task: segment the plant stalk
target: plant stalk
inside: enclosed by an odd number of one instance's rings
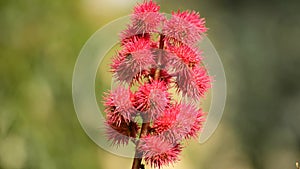
[[[141,164],[142,160],[142,152],[139,152],[138,148],[139,144],[139,141],[137,141],[136,146],[135,157],[133,161],[132,168],[133,169],[144,169],[143,165]],[[143,122],[139,138],[141,139],[141,138],[145,137],[148,133],[148,129],[150,126],[150,118],[148,117],[143,117]],[[163,50],[164,46],[164,40],[165,36],[161,34],[160,33],[159,48],[161,50]],[[160,75],[160,70],[158,67],[155,72],[154,79],[154,80],[158,80]],[[160,61],[161,57],[161,52],[159,52],[158,60]]]

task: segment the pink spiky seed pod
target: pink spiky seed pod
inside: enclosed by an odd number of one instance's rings
[[[154,32],[158,32],[158,28],[165,19],[165,17],[160,13],[159,12],[160,7],[154,2],[151,0],[149,1],[145,1],[144,3],[137,5],[134,9],[133,14],[131,18],[132,22],[132,24],[136,29],[138,31],[137,34],[141,34]]]
[[[171,13],[173,14],[173,15],[185,20],[186,21],[187,21],[194,26],[198,33],[199,32],[201,34],[206,33],[208,29],[205,25],[206,23],[205,18],[201,18],[199,13],[194,11],[190,11],[188,10],[181,12],[179,10],[176,12]]]
[[[139,4],[138,5],[134,7],[134,12],[132,13],[141,13],[154,12],[158,12],[159,14],[160,6],[151,0],[148,1],[144,1],[143,3]]]
[[[122,82],[128,83],[128,84],[132,82],[132,79],[137,75],[135,74],[141,73],[143,69],[144,70],[149,68],[156,64],[153,58],[153,55],[150,49],[150,42],[147,40],[143,38],[137,38],[137,37],[130,41],[126,42],[126,44],[124,44],[123,48],[119,53],[113,60],[113,62],[111,66],[112,67],[112,71],[117,79]]]
[[[159,136],[148,136],[144,138],[143,138],[140,143],[138,149],[141,153],[142,151],[146,164],[151,164],[151,167],[157,168],[161,168],[162,166],[171,164],[179,160],[179,155],[182,150],[182,146],[179,144],[174,144],[166,140]]]
[[[160,134],[168,130],[170,130],[173,125],[177,119],[178,114],[180,113],[180,109],[176,106],[171,106],[163,112],[161,116],[154,121],[153,124],[152,128],[154,132],[155,135]]]
[[[142,116],[148,117],[152,120],[156,118],[167,108],[170,103],[170,95],[167,90],[167,87],[165,83],[161,81],[152,81],[151,83],[147,83],[139,87],[138,91],[134,94],[134,106],[135,106],[137,110],[139,110]]]
[[[211,88],[212,77],[209,76],[207,71],[203,66],[195,64],[189,64],[185,63],[183,59],[179,59],[175,57],[171,58],[173,59],[170,59],[169,63],[172,67],[169,68],[169,73],[173,75],[175,78],[175,85],[177,89],[177,91],[182,93],[182,96],[186,96],[194,100],[199,100],[201,96],[202,97],[205,97],[206,92]]]
[[[133,105],[131,101],[132,94],[131,94],[130,90],[125,88],[121,86],[119,86],[113,90],[108,94],[106,96],[104,99],[104,106],[106,107],[105,111],[107,119],[107,122],[108,120],[110,124],[116,124],[116,126],[120,126],[122,121],[129,122],[135,114],[136,110]]]
[[[186,11],[180,12],[178,9],[178,12],[173,12],[172,15],[171,19],[165,22],[163,29],[163,33],[169,41],[173,41],[183,43],[189,45],[193,45],[201,39],[201,34],[206,33],[207,29],[205,25],[205,20],[204,18],[200,18],[200,15],[194,11]]]
[[[162,114],[159,118],[154,121],[153,126],[154,134],[159,135],[163,135],[171,142],[175,143],[179,143],[184,139],[190,138],[192,137],[196,137],[200,130],[201,130],[203,121],[204,121],[204,114],[201,109],[199,110],[197,109],[195,105],[191,104],[183,103],[177,103],[173,105]]]
[[[166,50],[178,57],[185,63],[190,67],[192,67],[196,65],[200,64],[200,63],[202,59],[202,52],[197,49],[198,48],[193,47],[183,44],[182,44],[178,46],[166,45],[169,47]]]
[[[185,63],[181,60],[175,59],[172,62],[174,75],[175,79],[175,86],[178,92],[182,92],[181,93],[184,98],[186,96],[194,100],[198,100],[200,97],[201,96],[198,90],[197,85],[194,78],[194,75],[191,68]]]

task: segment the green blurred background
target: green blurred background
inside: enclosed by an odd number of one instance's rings
[[[75,62],[81,48],[89,37],[98,29],[113,20],[130,13],[136,1],[130,0],[66,0],[62,1],[54,0],[1,0],[0,5],[0,169],[113,169],[130,168],[132,160],[113,155],[103,150],[90,140],[81,127],[77,119],[72,100],[72,75]],[[182,9],[192,9],[200,12],[207,20],[207,25],[210,29],[208,35],[218,51],[223,62],[227,77],[228,89],[227,103],[222,121],[215,134],[206,143],[201,145],[195,142],[190,143],[181,156],[181,161],[170,168],[187,169],[294,169],[296,160],[300,160],[300,43],[300,0],[275,0],[271,1],[249,0],[186,0],[158,0],[163,12],[169,13],[173,10]]]

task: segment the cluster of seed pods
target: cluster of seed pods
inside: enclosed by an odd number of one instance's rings
[[[179,155],[184,146],[183,142],[188,139],[197,137],[205,119],[205,114],[199,106],[199,100],[203,98],[211,86],[212,79],[208,74],[202,62],[202,54],[197,45],[207,30],[205,23],[205,19],[201,18],[199,14],[193,11],[179,11],[173,12],[170,18],[159,12],[160,7],[154,1],[146,1],[135,6],[131,19],[131,22],[124,31],[120,33],[120,40],[121,48],[113,59],[111,66],[111,70],[115,79],[119,82],[117,86],[104,97],[104,102],[106,117],[106,131],[107,137],[112,144],[118,146],[125,145],[132,141],[136,146],[136,151],[137,159],[144,159],[147,164],[159,168],[179,160]]]

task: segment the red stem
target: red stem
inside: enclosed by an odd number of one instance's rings
[[[132,168],[133,169],[143,169],[141,164],[142,160],[142,152],[139,152],[138,148],[139,144],[139,141],[137,141],[136,146],[135,157],[133,161]],[[147,117],[143,117],[143,122],[146,122],[142,124],[142,126],[139,138],[141,139],[141,138],[145,137],[148,133],[148,129],[150,126],[149,118]],[[163,50],[164,46],[164,40],[165,36],[161,34],[160,33],[159,49],[162,50]],[[158,80],[160,75],[160,70],[158,67],[155,72],[154,79],[154,80]],[[159,54],[158,59],[159,60],[160,60],[161,54]]]
[[[132,169],[141,169],[141,166],[142,158],[139,157],[142,157],[142,152],[139,152],[138,150],[139,140],[136,145],[136,148],[135,157],[133,161]],[[139,138],[142,138],[147,135],[149,126],[150,126],[150,123],[148,122],[142,124],[141,132]],[[143,120],[144,121],[147,119]]]

